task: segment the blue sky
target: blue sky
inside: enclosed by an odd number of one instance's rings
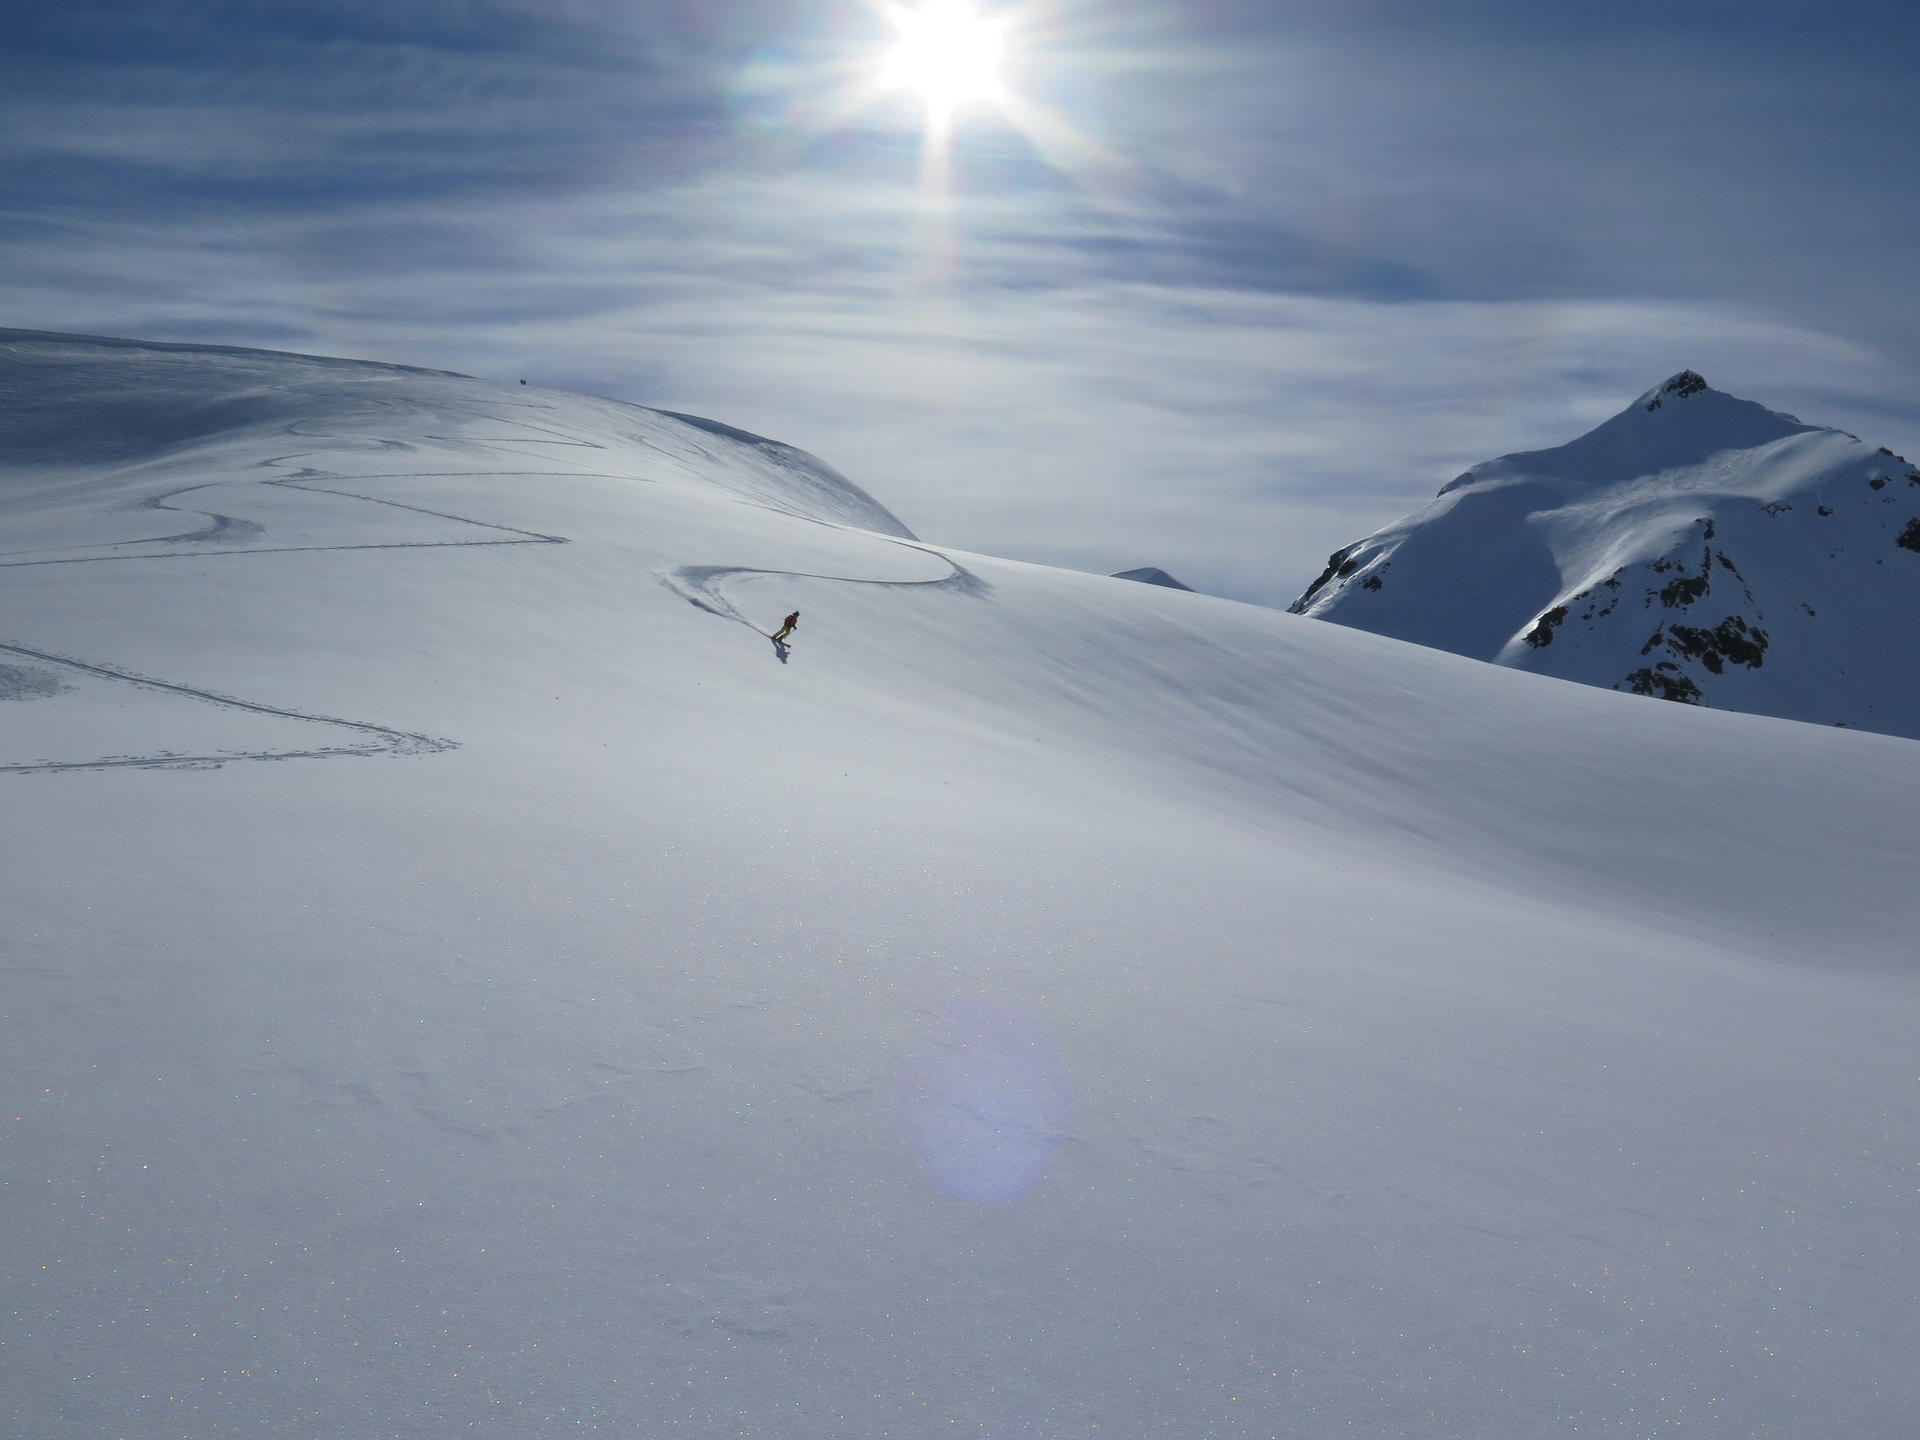
[[[1918,18],[1897,4],[1520,4],[1499,0],[1026,0],[997,7],[1012,27],[1006,77],[1031,125],[988,107],[963,114],[937,205],[920,180],[920,112],[902,97],[855,104],[892,32],[863,0],[337,0],[82,2],[0,18],[0,325],[334,353],[515,378],[712,416],[813,450],[863,484],[930,540],[1096,571],[1160,564],[1203,590],[1284,605],[1330,550],[1413,508],[1470,463],[1571,438],[1680,367],[1700,368],[1717,386],[1920,457]]]

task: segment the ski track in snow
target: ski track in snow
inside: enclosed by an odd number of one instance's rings
[[[381,737],[377,743],[300,749],[188,755],[114,756],[85,761],[0,764],[0,774],[126,768],[215,768],[231,761],[429,753],[456,748],[458,743],[370,723],[315,715],[239,699],[189,685],[155,679],[16,644],[0,642],[0,650],[100,677],[176,694],[233,709],[346,728]],[[335,477],[329,472],[304,468],[294,475],[256,482],[401,509],[501,532],[517,538],[459,541],[366,543],[345,545],[220,547],[131,555],[96,555],[34,560],[0,560],[0,568],[229,555],[569,543],[568,539],[319,485],[316,480]],[[211,523],[192,532],[111,543],[107,548],[214,541],[265,534],[266,526],[246,519],[167,503],[180,496],[234,481],[211,481],[182,487],[143,499],[142,508],[206,516]],[[598,443],[547,431],[548,438],[427,436],[423,438],[487,446],[518,444],[562,445],[603,450]],[[447,478],[520,475],[586,476],[588,471],[431,472],[386,472],[352,479]],[[300,451],[255,462],[259,468],[275,468],[318,452]],[[481,411],[468,411],[500,424],[539,430],[537,425]],[[324,438],[295,419],[284,428],[289,436]],[[368,405],[391,413],[395,406],[373,397]],[[374,445],[389,446],[401,443],[367,436]]]
[[[918,543],[873,533],[873,538],[926,554],[945,563],[949,568],[947,575],[917,580],[893,580],[736,566],[682,566],[660,575],[662,584],[701,610],[745,625],[759,634],[767,634],[732,603],[725,593],[727,583],[735,578],[750,579],[768,577],[821,580],[851,584],[948,588],[960,593],[982,595],[991,588],[988,583],[942,552]],[[802,516],[795,516],[816,523],[829,523]]]
[[[580,471],[463,471],[385,472],[351,477],[305,467],[297,473],[256,483],[396,508],[503,533],[517,538],[455,541],[380,542],[338,545],[221,547],[131,555],[88,555],[36,560],[0,559],[0,568],[229,555],[375,549],[472,547],[486,545],[565,544],[569,538],[530,531],[382,498],[363,495],[315,483],[323,479],[478,478],[543,475],[590,478],[642,478],[627,476],[599,476]],[[242,482],[219,480],[184,486],[141,500],[142,508],[206,516],[211,523],[195,531],[109,543],[99,548],[119,549],[133,546],[199,542],[264,534],[267,527],[251,520],[167,503],[195,491]],[[474,437],[427,435],[423,439],[486,446],[532,444],[604,449],[600,444],[547,430],[548,437]],[[273,469],[322,451],[297,451],[255,462],[258,468]],[[539,431],[542,427],[482,410],[466,412],[497,423]],[[309,422],[294,420],[282,432],[292,437],[328,438],[305,427]],[[397,407],[376,397],[367,399],[368,407],[390,413]],[[351,437],[384,447],[403,443],[357,434]],[[444,409],[461,410],[458,405],[440,401]]]
[[[210,768],[235,760],[272,760],[356,755],[428,753],[455,748],[458,743],[370,723],[312,714],[243,700],[204,689],[151,678],[12,643],[0,642],[0,652],[18,655],[95,676],[180,695],[220,706],[259,714],[345,728],[380,737],[376,743],[291,750],[234,752],[205,755],[169,754],[152,756],[106,757],[90,761],[0,764],[0,772],[17,773],[147,767]]]
[[[150,496],[139,502],[143,509],[205,516],[209,523],[196,530],[106,544],[107,549],[169,544],[194,544],[203,548],[137,554],[89,555],[39,559],[0,559],[0,568],[239,555],[570,543],[567,537],[545,534],[317,484],[324,479],[478,478],[540,476],[642,480],[646,477],[579,471],[452,471],[384,472],[349,477],[305,466],[293,474],[254,483],[401,509],[503,533],[514,538],[292,546],[225,546],[207,543],[265,535],[267,526],[238,516],[168,503],[196,491],[236,483],[230,480],[200,482]],[[0,764],[0,774],[120,768],[214,768],[229,761],[310,758],[353,755],[429,753],[458,747],[458,743],[362,722],[318,716],[242,700],[176,682],[157,680],[16,644],[0,643],[1,650],[92,674],[251,712],[346,727],[384,737],[378,744],[202,755],[114,756],[88,761]],[[661,576],[662,583],[697,607],[765,634],[725,594],[729,581],[767,577],[816,579],[849,584],[945,587],[968,594],[985,594],[988,584],[947,555],[916,542],[875,534],[874,538],[928,555],[947,565],[947,574],[927,579],[897,580],[732,566],[683,566]],[[543,434],[520,437],[424,435],[424,439],[481,446],[532,445],[605,449],[603,445],[490,412],[440,401],[446,408]],[[258,468],[276,469],[322,451],[294,451],[255,462]],[[297,419],[284,426],[285,435],[316,439],[329,438]],[[761,501],[760,505],[811,523],[851,529]],[[404,443],[369,434],[341,437],[388,448]],[[398,407],[376,397],[367,398],[367,407],[390,414]],[[708,458],[714,457],[695,441],[693,448]]]

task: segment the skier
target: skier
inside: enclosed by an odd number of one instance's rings
[[[800,613],[796,610],[787,616],[782,626],[771,638],[777,644],[783,643],[796,626]]]

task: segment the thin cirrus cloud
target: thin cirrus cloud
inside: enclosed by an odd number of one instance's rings
[[[1563,441],[1684,365],[1750,397],[1920,453],[1920,306],[1906,281],[1913,149],[1889,55],[1913,26],[1898,10],[1842,4],[1813,29],[1703,1],[1677,10],[1631,2],[1574,20],[1492,0],[1446,9],[1382,0],[1273,6],[1028,0],[1029,53],[1014,73],[1046,123],[1027,133],[984,116],[962,133],[940,204],[927,204],[914,134],[846,97],[879,20],[859,3],[325,2],[305,7],[210,3],[44,11],[0,65],[13,182],[0,203],[0,298],[11,324],[338,353],[515,377],[709,415],[816,450],[936,541],[1085,569],[1162,565],[1197,587],[1270,604],[1292,599],[1330,549],[1416,506],[1453,473],[1493,454]]]

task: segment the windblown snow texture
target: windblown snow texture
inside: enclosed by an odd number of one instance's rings
[[[0,1286],[0,1433],[40,1440],[597,1434],[811,1440],[944,1436],[1417,1436],[1424,1440],[1906,1435],[1916,1408],[1913,1151],[1920,747],[1887,737],[1645,702],[1213,598],[952,551],[916,538],[850,482],[773,440],[633,406],[397,366],[0,333]],[[1711,634],[1728,674],[1751,643],[1698,599],[1656,613]],[[797,608],[805,643],[779,655],[764,636]],[[1715,398],[1666,396],[1653,421]],[[1573,607],[1545,654],[1585,631]],[[1821,431],[1764,443],[1838,446]]]
[[[1684,370],[1587,435],[1559,449],[1511,455],[1477,467],[1452,482],[1423,510],[1333,554],[1325,571],[1292,607],[1295,612],[1517,668],[1669,700],[1920,737],[1920,641],[1910,620],[1920,609],[1920,470],[1896,454],[1721,393]]]

